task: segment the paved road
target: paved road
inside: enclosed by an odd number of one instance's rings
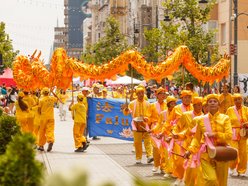
[[[118,186],[131,186],[133,181],[132,182],[134,176],[138,176],[146,180],[158,180],[161,185],[168,183],[171,185],[176,180],[172,179],[165,180],[161,174],[153,174],[151,170],[153,166],[152,164],[146,164],[146,158],[143,154],[142,165],[135,165],[135,156],[132,152],[133,147],[132,143],[116,139],[103,137],[99,140],[93,141],[91,140],[90,146],[86,152],[82,153],[74,153],[74,149],[72,131],[73,122],[68,113],[67,121],[60,121],[58,115],[58,110],[55,109],[56,120],[55,135],[56,141],[51,153],[42,152],[44,153],[37,152],[37,158],[45,163],[48,175],[53,174],[57,172],[61,172],[66,175],[74,173],[74,168],[87,172],[89,176],[89,185],[98,185],[102,182],[106,182],[110,180]],[[235,186],[237,185],[242,186],[248,185],[248,173],[246,177],[242,178],[238,177],[229,177],[228,182],[228,186]]]

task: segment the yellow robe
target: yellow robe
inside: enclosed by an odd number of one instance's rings
[[[183,146],[186,150],[188,146],[192,140],[192,135],[191,131],[194,126],[195,126],[195,122],[193,122],[193,119],[198,116],[202,115],[202,113],[197,114],[192,111],[186,111],[188,112],[184,112],[181,117],[180,120],[179,124],[175,127],[173,132],[174,132],[180,136],[178,137],[182,140],[184,140],[183,145]],[[184,180],[186,186],[193,186],[198,184],[197,181],[199,182],[198,179],[197,179],[201,172],[200,171],[200,167],[192,168],[188,167],[185,171]]]
[[[228,108],[234,105],[233,99],[231,94],[229,92],[227,95],[221,94],[219,98],[220,103],[220,107],[219,109],[220,113],[221,113],[225,114]]]
[[[161,125],[158,125],[158,118],[160,113],[166,109],[167,109],[167,106],[165,102],[162,102],[162,104],[158,103],[160,102],[156,102],[151,104],[151,118],[150,120],[151,124],[151,128],[158,126],[158,127],[160,126],[160,128],[155,129],[161,131],[162,131],[162,127]],[[164,157],[162,153],[164,152],[164,148],[163,147],[157,148],[156,144],[155,143],[154,144],[152,139],[153,150],[154,163],[154,167],[159,167],[160,165],[160,169],[163,170],[162,164],[164,164],[161,162],[164,162]]]
[[[86,142],[86,137],[85,139],[84,133],[86,126],[86,107],[84,103],[83,102],[79,102],[77,103],[71,107],[72,115],[74,120],[73,133],[75,148],[77,148],[82,147],[82,143],[85,142]]]
[[[193,110],[193,106],[191,104],[186,107],[182,104],[178,104],[180,105],[175,106],[172,112],[173,116],[173,121],[176,121],[176,123],[173,128],[173,133],[181,132],[182,131],[187,128],[181,128],[182,125],[180,120],[182,115],[184,112]],[[174,167],[173,175],[180,179],[183,179],[184,174],[184,170],[183,165],[184,160],[183,158],[179,156],[173,155]],[[183,139],[178,138],[180,139],[176,140],[175,141],[173,151],[178,154],[182,154],[184,151],[184,150],[180,144],[184,144]]]
[[[35,106],[36,104],[37,106],[37,104],[35,100],[31,95],[28,95],[23,97],[23,102],[24,100],[27,104],[29,109],[28,119],[27,117],[28,123],[28,129],[30,133],[33,133],[34,127],[34,113],[32,110],[31,112],[31,108]]]
[[[41,116],[39,136],[39,143],[38,141],[39,146],[44,146],[46,142],[51,143],[55,142],[54,141],[54,103],[58,101],[57,100],[55,97],[51,96],[45,96],[41,98],[39,102],[39,109]]]
[[[248,122],[248,108],[244,106],[241,107],[241,110],[237,111],[235,106],[228,108],[226,113],[230,118],[232,126],[233,132],[233,139],[231,143],[231,146],[237,149],[239,153],[238,154],[238,158],[234,161],[230,162],[230,168],[233,169],[237,168],[237,172],[242,174],[246,172],[247,168],[247,157],[246,144],[247,138],[245,137],[241,137],[240,134],[240,129],[241,123],[245,123]],[[235,111],[236,110],[238,115],[240,116],[240,121],[238,118]]]
[[[142,158],[142,140],[144,140],[144,144],[146,152],[146,156],[150,158],[151,156],[152,158],[152,149],[151,140],[149,134],[146,132],[141,132],[133,131],[134,139],[134,144],[136,156],[136,160],[141,160]],[[135,100],[131,102],[130,102],[128,106],[129,110],[131,111],[132,117],[133,118],[138,117],[142,117],[140,116],[147,117],[149,120],[151,117],[151,108],[150,103],[144,100],[141,102],[137,101],[139,100]],[[149,124],[149,121],[148,122]]]
[[[203,152],[200,158],[202,171],[203,181],[203,185],[207,185],[212,186],[214,185],[219,186],[227,186],[228,170],[229,162],[224,162],[217,161],[213,159],[210,159],[207,153],[208,152]],[[225,145],[229,144],[232,138],[232,129],[230,120],[228,116],[219,112],[218,112],[213,115],[209,113],[208,114],[211,127],[213,133],[216,133],[216,138],[214,138],[214,145]],[[195,135],[189,147],[189,151],[192,153],[197,153],[201,145],[205,143],[205,139],[204,134],[206,132],[206,128],[205,126],[203,117],[199,118],[201,119],[197,119],[197,127]]]
[[[22,111],[18,103],[18,101],[15,102],[16,111],[16,115],[15,113],[17,121],[20,123],[20,127],[22,132],[30,132],[29,128],[28,123],[29,110],[25,111]],[[24,102],[27,104],[25,101]]]

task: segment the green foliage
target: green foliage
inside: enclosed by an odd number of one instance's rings
[[[0,157],[0,185],[5,186],[17,186],[15,185],[22,186],[37,186],[41,184],[43,173],[43,166],[41,162],[35,160],[34,145],[35,140],[31,134],[16,135],[7,147],[6,153]]]
[[[15,117],[9,116],[4,114],[0,116],[0,150],[0,154],[1,154],[5,153],[7,145],[8,145],[11,140],[12,142],[12,137],[17,134],[20,133],[20,128]]]
[[[162,181],[145,181],[137,177],[134,179],[134,185],[137,186],[167,186],[172,185],[168,183],[170,182]]]
[[[3,61],[4,67],[11,67],[12,65],[12,63],[15,57],[19,52],[20,51],[14,51],[12,44],[12,40],[10,38],[9,40],[9,35],[5,33],[5,24],[2,22],[0,22],[0,53],[2,53],[3,57]]]
[[[44,185],[47,186],[87,186],[89,185],[88,180],[88,175],[80,170],[72,170],[73,174],[71,175],[66,174],[66,176],[59,174],[57,174],[50,176]],[[137,186],[166,186],[170,185],[169,182],[163,181],[165,180],[159,181],[152,181],[154,180],[149,181],[145,181],[137,177],[135,177],[133,181],[134,184],[132,185]],[[110,182],[109,183],[105,183],[98,185],[101,186],[114,186],[116,185]],[[68,178],[65,177],[67,176]]]
[[[72,174],[68,175],[68,174],[65,176],[66,175],[56,174],[49,177],[45,184],[45,186],[88,186],[88,175],[80,170],[74,170],[73,169]],[[110,183],[103,183],[105,184],[101,184],[101,186],[114,186],[114,184]]]
[[[91,46],[87,46],[86,51],[82,56],[83,61],[87,63],[92,63],[97,65],[106,63],[119,55],[128,48],[127,46],[127,42],[124,35],[122,34],[121,33],[119,27],[119,23],[115,18],[110,16],[111,17],[108,17],[106,21],[105,36],[99,39],[99,41],[95,43],[95,44]]]
[[[215,4],[216,0],[210,0],[208,4],[204,5],[199,5],[198,0],[167,0],[163,5],[165,10],[167,10],[165,14],[170,17],[170,22],[161,22],[161,28],[154,28],[154,29],[145,31],[145,37],[149,44],[149,45],[143,48],[142,53],[150,60],[151,58],[154,62],[159,56],[159,60],[165,60],[167,52],[172,50],[181,45],[185,45],[188,46],[193,55],[197,62],[204,65],[208,65],[212,64],[211,60],[212,61],[217,61],[219,57],[218,50],[218,46],[213,43],[214,35],[215,37],[216,30],[211,30],[205,31],[204,26],[208,21],[210,17],[210,12]],[[194,82],[198,82],[191,75],[186,73],[186,75],[192,77],[186,77],[186,79],[193,80]],[[211,53],[210,64],[209,64],[208,55],[209,50]],[[178,80],[182,79],[182,73],[176,73],[179,75]]]

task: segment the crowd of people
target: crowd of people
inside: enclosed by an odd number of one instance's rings
[[[230,94],[228,85],[224,85],[220,94],[209,94],[204,97],[200,97],[195,91],[192,83],[187,83],[186,88],[180,91],[181,104],[177,104],[177,98],[171,95],[162,87],[156,89],[155,94],[157,102],[149,103],[145,98],[146,89],[142,85],[136,88],[136,98],[122,109],[125,115],[131,114],[133,119],[132,124],[135,151],[137,164],[142,163],[142,140],[144,144],[148,163],[154,162],[153,172],[159,172],[163,174],[165,178],[174,177],[177,179],[174,185],[210,185],[223,186],[227,185],[228,173],[232,176],[244,176],[247,168],[247,151],[248,113],[247,107],[243,105],[243,96],[239,93]],[[221,151],[217,154],[219,147],[223,147]],[[220,159],[214,159],[215,156],[220,156]]]
[[[131,125],[134,139],[134,147],[136,164],[142,164],[142,143],[144,143],[147,158],[146,162],[150,163],[154,162],[154,166],[151,171],[155,173],[160,172],[165,178],[174,177],[177,179],[174,185],[186,184],[184,185],[227,185],[228,171],[231,175],[244,176],[247,168],[247,160],[248,110],[244,104],[244,100],[239,91],[239,87],[235,87],[235,91],[232,95],[227,84],[223,85],[221,93],[217,92],[201,97],[192,83],[187,83],[185,89],[176,87],[173,83],[170,87],[159,87],[156,85],[148,86],[140,85],[133,87],[122,86],[111,88],[98,83],[94,83],[91,87],[83,87],[76,96],[78,102],[74,103],[74,97],[69,95],[65,90],[56,90],[44,88],[40,91],[35,92],[19,91],[14,87],[7,88],[3,85],[1,88],[1,106],[4,112],[10,115],[15,115],[20,125],[22,132],[32,133],[36,138],[37,149],[44,152],[44,147],[47,143],[47,152],[51,151],[54,143],[54,107],[58,104],[60,120],[65,122],[67,110],[71,111],[71,116],[74,121],[73,133],[75,148],[75,152],[83,152],[88,148],[89,144],[87,137],[87,123],[88,107],[87,98],[114,98],[130,100],[130,102],[122,105],[123,115],[132,115],[132,121]],[[230,146],[237,150],[237,157],[231,157],[230,161],[220,161],[213,158],[209,155],[211,147],[215,148],[220,146],[226,147]],[[66,103],[70,97],[72,100],[68,108]],[[230,154],[223,152],[223,159]],[[149,99],[156,100],[150,104]],[[93,139],[98,139],[96,135]]]

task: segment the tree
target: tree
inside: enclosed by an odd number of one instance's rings
[[[19,52],[20,51],[14,51],[12,44],[12,40],[10,38],[9,40],[9,35],[5,33],[5,23],[1,22],[0,23],[0,54],[2,54],[4,68],[13,66],[12,65],[12,63],[14,59]]]
[[[212,59],[209,61],[213,61],[217,60],[218,54],[218,46],[213,44],[213,40],[216,32],[216,30],[209,30],[206,32],[204,27],[208,21],[210,17],[210,12],[214,5],[216,0],[210,0],[209,3],[203,6],[199,5],[198,0],[167,0],[163,5],[167,13],[166,16],[169,16],[170,20],[169,22],[161,22],[161,28],[154,28],[151,30],[146,30],[144,35],[149,44],[149,45],[142,49],[142,53],[146,56],[148,56],[155,61],[159,56],[163,56],[159,60],[165,59],[168,51],[171,51],[175,48],[181,45],[185,45],[188,46],[193,55],[197,62],[207,66],[208,62],[209,48],[211,45],[211,55]],[[185,81],[193,81],[197,82],[190,74],[186,73]],[[176,73],[180,76],[183,75],[180,73]],[[181,77],[177,79],[181,79]]]
[[[107,18],[106,23],[106,27],[104,31],[105,35],[105,36],[99,39],[99,41],[92,45],[87,46],[86,51],[82,56],[83,61],[87,63],[99,64],[103,64],[108,62],[119,55],[128,48],[127,43],[125,37],[121,32],[119,28],[119,22],[113,17],[111,16]]]
[[[5,154],[0,156],[0,185],[5,186],[16,186],[14,185],[23,186],[36,186],[40,185],[43,178],[44,167],[42,163],[35,159],[35,155],[34,144],[35,140],[32,134],[20,134],[14,136],[13,140],[8,145]]]
[[[19,124],[16,119],[15,117],[9,116],[4,114],[0,116],[0,150],[0,154],[4,154],[6,150],[7,146],[12,140],[15,135],[20,133],[20,128]]]

